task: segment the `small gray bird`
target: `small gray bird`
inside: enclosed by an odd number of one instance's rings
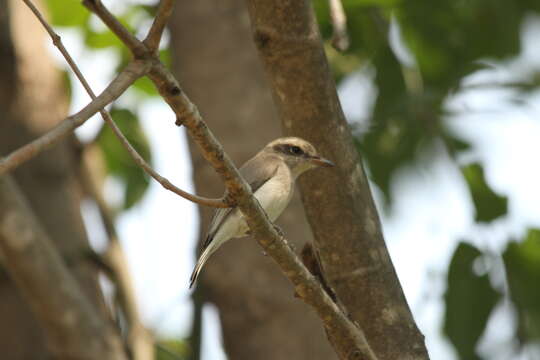
[[[309,142],[297,137],[277,138],[264,147],[259,153],[244,164],[239,171],[250,186],[252,191],[271,221],[276,220],[288,204],[292,196],[294,188],[294,181],[303,173],[311,169],[321,166],[325,167],[334,166],[332,162],[319,156],[317,150]],[[196,280],[202,268],[211,255],[224,243],[229,240],[247,235],[249,228],[240,210],[233,207],[216,210],[205,241],[202,246],[202,251],[190,279],[190,289]]]

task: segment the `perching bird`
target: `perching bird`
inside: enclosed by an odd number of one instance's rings
[[[294,188],[294,181],[303,173],[311,169],[322,166],[335,166],[332,162],[319,156],[317,150],[309,142],[297,137],[277,138],[264,147],[261,151],[242,166],[239,171],[250,186],[253,193],[271,221],[276,220],[288,204],[292,196]],[[216,210],[205,240],[202,246],[202,251],[190,279],[190,289],[196,280],[202,268],[211,255],[224,243],[229,240],[247,235],[249,228],[240,211],[234,207]]]

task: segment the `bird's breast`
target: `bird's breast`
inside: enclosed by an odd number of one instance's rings
[[[256,191],[255,196],[269,217],[271,221],[277,220],[288,204],[292,196],[293,188],[292,180],[288,177],[284,177],[276,176],[265,183],[260,189]]]

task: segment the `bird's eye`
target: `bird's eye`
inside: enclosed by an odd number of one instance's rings
[[[299,155],[303,154],[303,152],[301,148],[297,146],[291,146],[289,150],[290,150],[291,153],[295,155]]]

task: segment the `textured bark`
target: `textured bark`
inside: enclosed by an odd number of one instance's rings
[[[353,320],[360,325],[377,357],[382,360],[407,359],[429,359],[422,335],[416,327],[389,256],[383,237],[380,223],[361,161],[339,103],[334,82],[326,60],[317,26],[309,1],[280,1],[248,0],[249,8],[255,40],[273,88],[274,99],[279,110],[286,133],[303,137],[314,144],[320,152],[337,164],[337,171],[314,173],[300,180],[300,186],[309,221],[315,234],[315,245],[319,253],[325,278]]]
[[[269,141],[281,135],[270,93],[264,83],[264,76],[249,34],[249,19],[242,3],[230,0],[220,1],[199,0],[179,3],[171,21],[172,43],[175,62],[174,69],[184,89],[198,106],[207,122],[232,158],[240,165]],[[200,284],[207,299],[215,303],[220,310],[226,350],[231,359],[332,359],[336,358],[326,339],[320,322],[311,310],[293,296],[294,290],[271,259],[262,255],[259,245],[249,238],[229,242],[210,260],[203,272]],[[288,238],[299,248],[312,237],[299,202],[296,197],[279,222]],[[198,193],[215,196],[222,195],[223,186],[211,167],[206,163],[196,148],[192,146],[195,182]],[[202,209],[201,231],[205,233],[212,210]]]
[[[44,31],[21,1],[0,0],[0,9],[9,10],[0,12],[0,65],[0,106],[2,115],[0,119],[0,153],[5,154],[35,138],[51,127],[66,115],[67,107],[65,92],[59,72],[55,70],[51,60],[46,55]],[[75,152],[67,139],[57,146],[24,165],[14,173],[16,180],[47,233],[67,260],[86,297],[91,301],[96,310],[96,315],[107,321],[106,310],[101,298],[94,267],[83,259],[89,248],[80,213],[80,193],[75,177]],[[41,329],[26,303],[21,299],[18,291],[6,275],[2,275],[0,281],[0,348],[3,354],[9,354],[11,359],[45,359],[49,356]]]
[[[117,334],[100,316],[96,316],[95,309],[84,294],[56,249],[39,223],[11,176],[1,176],[0,182],[0,247],[7,270],[23,298],[34,313],[45,333],[45,337],[48,348],[55,359],[87,359],[120,360],[127,359],[123,347]]]

